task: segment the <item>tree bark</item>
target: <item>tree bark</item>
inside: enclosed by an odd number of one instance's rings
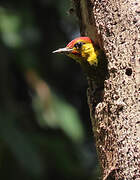
[[[110,179],[140,179],[140,1],[138,0],[73,0],[77,15],[79,17],[80,23],[81,35],[90,37],[94,42],[97,45],[105,52],[108,62],[108,69],[109,77],[104,82],[104,91],[103,98],[98,98],[101,100],[95,103],[95,99],[102,94],[100,93],[95,93],[95,82],[89,79],[88,100],[93,128],[99,161],[102,169],[103,180]]]

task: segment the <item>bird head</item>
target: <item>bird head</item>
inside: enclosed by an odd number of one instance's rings
[[[52,52],[55,53],[62,53],[70,57],[78,62],[78,63],[83,64],[85,64],[83,63],[96,66],[98,65],[98,61],[97,57],[98,55],[98,51],[93,45],[92,40],[88,37],[79,37],[73,40],[69,43],[68,44],[66,47],[58,49],[58,50]]]

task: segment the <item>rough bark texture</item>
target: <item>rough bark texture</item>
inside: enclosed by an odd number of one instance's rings
[[[104,50],[108,60],[108,66],[109,78],[104,81],[104,96],[100,102],[95,103],[94,99],[96,99],[99,94],[95,93],[95,83],[90,80],[89,81],[88,99],[95,138],[96,142],[97,151],[103,174],[103,179],[129,179],[127,180],[136,179],[140,179],[140,1],[138,0],[74,0],[77,14],[80,20],[81,30],[81,34],[89,37]]]

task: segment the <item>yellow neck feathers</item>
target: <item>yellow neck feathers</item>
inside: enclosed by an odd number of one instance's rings
[[[96,66],[98,65],[98,61],[97,57],[99,53],[97,50],[95,50],[92,44],[93,43],[87,43],[83,44],[81,48],[77,49],[75,47],[72,49],[78,53],[74,54],[76,53],[72,53],[66,54],[73,59],[75,59],[78,63],[82,64],[86,62],[90,63],[88,64],[92,66],[92,65]]]
[[[98,61],[97,57],[98,55],[98,51],[94,49],[93,45],[91,44],[93,43],[86,43],[85,45],[84,43],[81,49],[81,55],[82,59],[83,59],[87,60],[90,65],[94,65],[97,66],[98,65]]]

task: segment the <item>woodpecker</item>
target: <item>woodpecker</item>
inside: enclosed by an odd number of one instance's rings
[[[70,42],[66,47],[58,49],[58,50],[53,51],[53,53],[62,53],[70,57],[80,64],[83,70],[89,78],[91,78],[95,80],[97,80],[97,76],[100,76],[101,72],[104,71],[105,67],[104,68],[105,63],[104,59],[103,51],[93,44],[92,40],[88,37],[78,37]]]
[[[75,60],[79,63],[81,64],[82,63],[87,61],[90,64],[88,65],[92,65],[97,66],[98,64],[98,58],[97,60],[98,53],[97,48],[96,50],[93,46],[92,40],[88,37],[79,37],[75,39],[70,42],[65,48],[61,48],[55,51],[52,52],[55,53],[63,53]]]

